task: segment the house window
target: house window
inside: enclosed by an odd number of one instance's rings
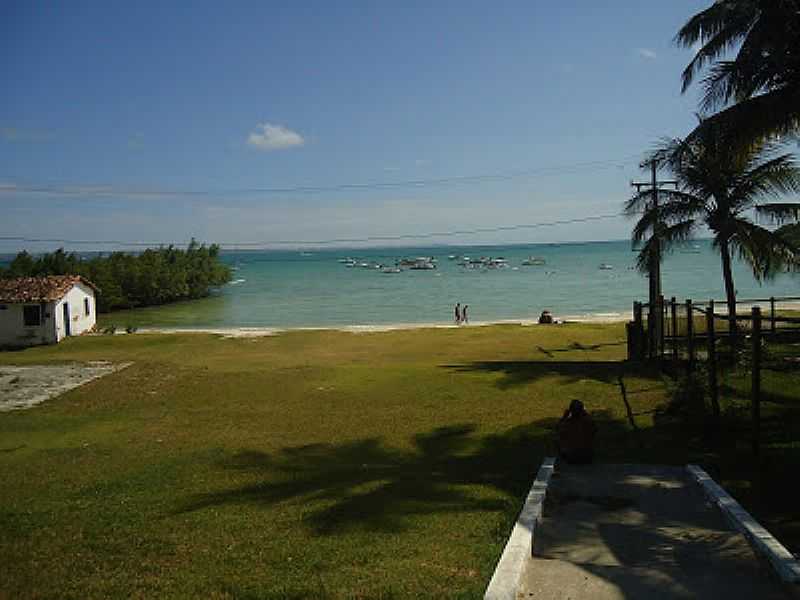
[[[27,305],[23,307],[23,312],[24,326],[29,327],[41,326],[41,307],[38,305]]]
[[[84,304],[85,316],[89,316],[90,314],[90,302],[89,298],[84,298]]]

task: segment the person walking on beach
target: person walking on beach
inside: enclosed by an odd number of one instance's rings
[[[462,315],[461,320],[462,324],[467,324],[468,322],[468,315],[467,313],[468,305],[464,305],[461,313]]]
[[[458,325],[461,323],[461,312],[460,303],[455,304],[455,324]]]

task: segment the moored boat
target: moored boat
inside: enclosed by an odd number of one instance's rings
[[[521,264],[525,266],[542,266],[546,264],[545,259],[537,257],[530,256],[522,261]]]

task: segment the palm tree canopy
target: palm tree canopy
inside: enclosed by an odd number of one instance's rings
[[[692,48],[699,44],[699,49],[682,73],[682,91],[686,91],[704,69],[710,68],[702,81],[704,90],[700,108],[705,112],[723,109],[714,119],[725,119],[738,125],[738,140],[750,140],[772,135],[796,134],[800,129],[800,0],[717,0],[711,6],[692,17],[677,33],[675,40],[679,46]],[[738,50],[732,60],[725,60],[734,50]]]
[[[652,244],[645,243],[649,235],[660,238],[662,246],[666,249],[690,236],[700,224],[705,224],[714,234],[715,245],[733,248],[752,267],[754,275],[759,279],[773,275],[783,266],[796,260],[798,256],[798,247],[784,236],[778,235],[770,229],[752,221],[752,216],[769,224],[779,224],[797,219],[800,214],[800,203],[782,201],[786,195],[800,190],[800,173],[791,154],[778,154],[779,147],[766,141],[757,142],[744,149],[737,149],[730,143],[731,132],[724,122],[701,120],[698,128],[686,139],[666,139],[650,156],[661,168],[669,170],[678,183],[678,190],[659,190],[660,204],[657,215],[651,206],[652,192],[648,190],[635,195],[625,204],[625,212],[630,216],[642,214],[632,232],[633,245],[640,247],[639,266],[645,268],[652,258],[645,255],[652,250]]]
[[[782,226],[777,232],[791,242],[800,247],[800,223],[793,223]]]

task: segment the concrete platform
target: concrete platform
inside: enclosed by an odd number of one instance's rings
[[[84,364],[80,363],[64,365],[38,365],[24,366],[0,365],[0,412],[28,409],[86,383],[128,367],[131,363],[112,363],[105,361],[92,361]]]
[[[691,479],[683,468],[640,465],[604,465],[572,466],[559,464],[550,481],[544,508],[544,515],[534,534],[533,555],[525,565],[517,597],[521,599],[619,599],[642,598],[672,599],[681,598],[771,599],[788,598],[787,593],[767,566],[761,563],[744,537],[730,527],[720,511],[707,500],[699,486]]]

